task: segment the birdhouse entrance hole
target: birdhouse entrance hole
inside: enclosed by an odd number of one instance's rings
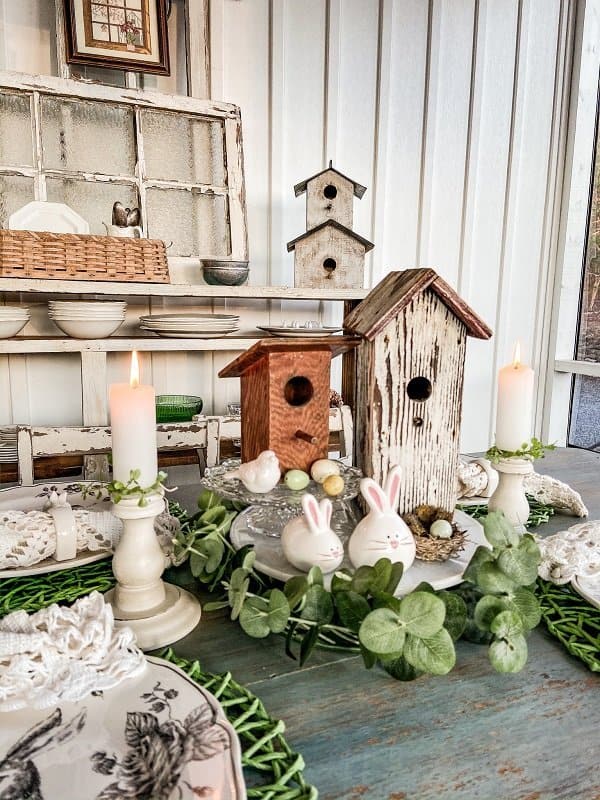
[[[430,396],[432,392],[432,384],[427,378],[420,376],[410,380],[406,388],[407,394],[411,400],[422,402],[427,400]]]
[[[323,191],[324,196],[328,199],[334,199],[337,195],[337,189],[334,185],[330,184],[326,185]]]
[[[301,376],[295,376],[287,381],[284,388],[284,396],[287,403],[293,406],[301,406],[306,404],[312,399],[314,392],[313,386],[311,382],[307,377]]]
[[[336,260],[332,258],[326,258],[323,263],[323,267],[328,273],[328,277],[331,277],[337,266]]]

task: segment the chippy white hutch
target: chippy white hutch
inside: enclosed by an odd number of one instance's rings
[[[363,290],[331,291],[311,288],[207,286],[201,282],[200,259],[213,257],[235,260],[248,259],[240,111],[235,105],[194,98],[203,92],[200,84],[206,81],[206,68],[202,62],[201,33],[203,1],[193,0],[185,6],[192,44],[188,56],[188,98],[138,90],[136,75],[126,73],[127,89],[70,80],[70,71],[65,62],[62,35],[62,3],[57,3],[57,50],[60,78],[5,73],[0,76],[0,95],[6,111],[16,113],[32,132],[31,145],[25,139],[14,145],[12,157],[0,158],[0,179],[11,184],[16,208],[31,199],[54,199],[68,203],[74,197],[84,204],[90,189],[104,194],[108,213],[114,199],[137,199],[141,202],[144,230],[169,242],[169,230],[162,228],[165,207],[177,208],[186,225],[192,212],[198,223],[210,219],[206,227],[195,234],[203,249],[194,251],[179,242],[170,251],[171,284],[42,280],[0,277],[0,293],[7,302],[40,302],[51,296],[106,296],[128,298],[195,298],[200,303],[219,299],[248,300],[261,299],[357,301],[367,293]],[[84,427],[103,428],[107,423],[107,353],[135,350],[157,353],[179,351],[244,351],[257,337],[245,336],[215,340],[150,338],[143,336],[115,336],[102,340],[77,340],[57,334],[0,340],[0,355],[78,353],[81,359],[82,413]],[[204,154],[204,159],[191,164],[192,177],[160,170],[167,155],[155,133],[168,131],[172,144],[183,136],[194,154]],[[103,166],[101,149],[111,141],[94,130],[94,114],[98,112],[105,123],[130,127],[117,163],[108,169]],[[86,122],[95,147],[70,149],[68,140]],[[101,473],[107,464],[99,458],[89,463],[88,478]],[[5,216],[15,209],[6,206]]]

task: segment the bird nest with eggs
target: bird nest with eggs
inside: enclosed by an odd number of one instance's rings
[[[403,518],[414,536],[416,548],[416,558],[425,561],[445,561],[455,556],[464,549],[467,533],[452,522],[452,515],[443,509],[427,505],[420,505],[411,513],[404,514]]]

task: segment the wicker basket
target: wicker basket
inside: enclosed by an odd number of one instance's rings
[[[158,240],[111,237],[107,236],[9,230],[0,230],[0,277],[89,280],[100,281],[130,281],[165,283],[170,282],[164,242]]]

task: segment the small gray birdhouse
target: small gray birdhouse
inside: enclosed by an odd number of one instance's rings
[[[399,464],[403,471],[399,513],[411,512],[418,506],[424,504],[442,508],[452,514],[456,500],[456,477],[459,448],[465,353],[467,335],[486,340],[493,334],[487,326],[433,269],[410,269],[388,274],[344,320],[344,332],[360,335],[363,340],[357,351],[354,381],[354,451],[357,455],[357,466],[379,483],[383,483],[391,466]]]
[[[295,277],[295,287],[344,288],[363,288],[364,282],[365,253],[372,249],[375,245],[331,218],[288,243],[288,252],[294,251]]]
[[[373,244],[352,230],[354,197],[363,198],[366,188],[334,169],[331,160],[328,168],[293,187],[296,197],[306,192],[306,232],[286,244],[288,252],[294,251],[295,286],[321,288],[364,288],[365,254],[373,248]]]
[[[361,200],[367,188],[359,184],[332,167],[331,160],[328,168],[305,180],[295,185],[294,190],[296,198],[306,191],[306,227],[307,231],[331,219],[350,229],[353,225],[353,201],[355,196]]]

